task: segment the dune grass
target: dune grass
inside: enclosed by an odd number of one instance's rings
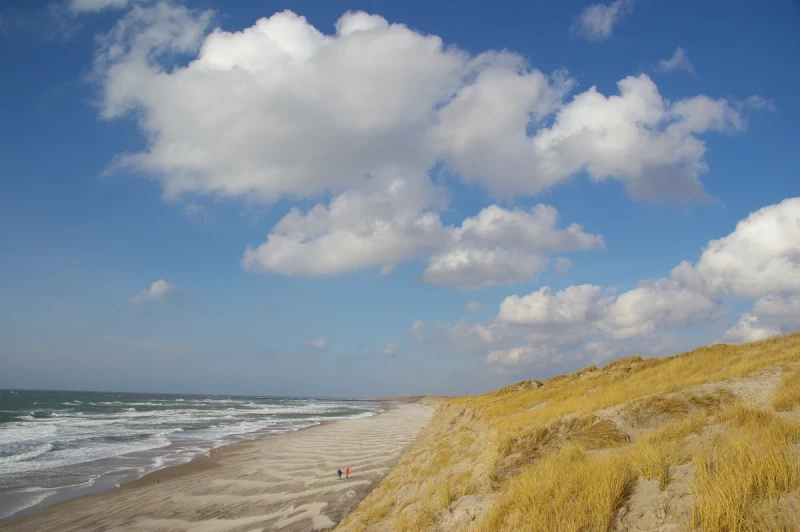
[[[637,402],[631,409],[631,413],[637,421],[641,421],[658,414],[668,415],[685,414],[689,412],[689,406],[686,401],[675,397],[666,397],[662,395],[651,396]]]
[[[643,440],[631,448],[627,456],[633,470],[646,479],[657,481],[660,489],[664,490],[671,479],[670,469],[674,466],[686,462],[688,458],[686,450],[682,446],[680,442],[670,441],[647,441]]]
[[[629,442],[629,437],[611,421],[607,419],[599,419],[594,416],[585,416],[571,419],[563,423],[564,438],[570,442],[577,443],[590,450],[607,448],[619,446]]]
[[[637,364],[631,363],[629,371],[618,371],[624,365],[617,365],[586,376],[562,376],[546,381],[542,387],[496,397],[491,394],[464,398],[452,401],[483,411],[484,416],[503,432],[555,419],[570,412],[588,413],[648,396],[671,393],[693,386],[748,374],[758,369],[797,360],[800,347],[800,333],[743,346],[733,346],[721,344],[701,348],[692,352],[659,359],[646,359]],[[541,403],[541,408],[531,409],[526,407]],[[748,350],[758,350],[757,357]],[[595,393],[587,393],[596,388]]]
[[[682,527],[713,531],[782,530],[786,523],[797,525],[785,502],[800,493],[800,464],[798,458],[800,420],[790,412],[800,404],[800,333],[743,345],[712,345],[688,353],[657,359],[630,358],[541,381],[524,381],[484,395],[443,400],[433,418],[398,465],[340,526],[342,530],[438,530],[451,505],[463,496],[490,497],[473,524],[478,530],[609,530],[638,478],[654,480],[663,491],[673,480],[672,470],[679,465],[691,466],[691,511]],[[729,379],[770,377],[780,370],[785,373],[775,394],[757,408],[740,402]]]
[[[642,441],[655,444],[684,438],[692,434],[696,434],[702,431],[708,424],[708,416],[703,412],[687,416],[676,422],[662,425],[644,433],[640,438]]]
[[[539,449],[551,442],[555,437],[557,432],[553,426],[534,426],[502,436],[498,444],[498,453],[503,457],[507,456],[513,453],[519,453],[527,457],[533,457]]]
[[[608,529],[613,522],[615,513],[624,500],[635,478],[633,472],[625,461],[617,457],[587,457],[584,448],[574,443],[566,446],[557,453],[545,457],[509,483],[506,488],[503,500],[492,509],[487,519],[481,522],[480,530],[487,532],[501,530],[522,530],[599,531]],[[594,481],[586,482],[590,478]]]
[[[696,470],[693,486],[693,521],[702,530],[713,532],[770,530],[769,522],[778,510],[777,504],[781,495],[800,487],[800,456],[791,446],[800,440],[800,426],[790,423],[767,412],[751,410],[738,405],[726,413],[725,418],[734,426],[723,435],[717,436],[711,445],[697,452],[693,458]]]
[[[800,369],[785,373],[780,387],[777,392],[773,402],[774,408],[779,411],[789,411],[800,404]]]

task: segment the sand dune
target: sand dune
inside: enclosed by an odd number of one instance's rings
[[[208,458],[152,474],[112,492],[81,498],[51,507],[31,517],[0,526],[3,531],[37,531],[48,530],[71,531],[129,530],[134,531],[252,532],[264,530],[324,530],[334,527],[383,478],[431,417],[433,408],[420,404],[401,404],[373,418],[335,422],[289,434],[265,438],[220,449]],[[334,472],[350,466],[351,478],[339,480]]]
[[[629,357],[541,381],[527,380],[478,396],[442,399],[433,417],[387,477],[337,526],[337,532],[415,530],[472,532],[480,530],[551,531],[601,530],[630,531],[800,531],[800,332],[747,344],[716,344],[673,356],[653,358]]]

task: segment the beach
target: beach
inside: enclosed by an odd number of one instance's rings
[[[209,457],[158,471],[105,493],[83,497],[52,506],[32,516],[0,525],[2,531],[82,530],[191,531],[205,532],[275,530],[291,531],[331,529],[367,495],[388,472],[432,416],[433,408],[419,403],[400,403],[373,417],[332,422],[290,433],[270,436],[217,449]],[[338,478],[335,471],[351,467],[350,479]]]

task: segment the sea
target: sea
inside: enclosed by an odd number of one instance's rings
[[[0,390],[0,522],[32,514],[44,507],[78,496],[105,491],[159,469],[181,464],[208,455],[214,448],[250,439],[294,431],[326,421],[370,417],[382,411],[385,404],[379,401],[235,396],[214,396],[48,391],[22,391]]]

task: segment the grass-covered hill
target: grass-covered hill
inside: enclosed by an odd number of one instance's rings
[[[674,356],[650,359],[630,358],[543,381],[526,381],[480,396],[438,400],[434,418],[385,479],[336,529],[346,531],[401,530],[540,531],[675,530],[733,531],[800,530],[800,333],[744,345],[714,345]]]

